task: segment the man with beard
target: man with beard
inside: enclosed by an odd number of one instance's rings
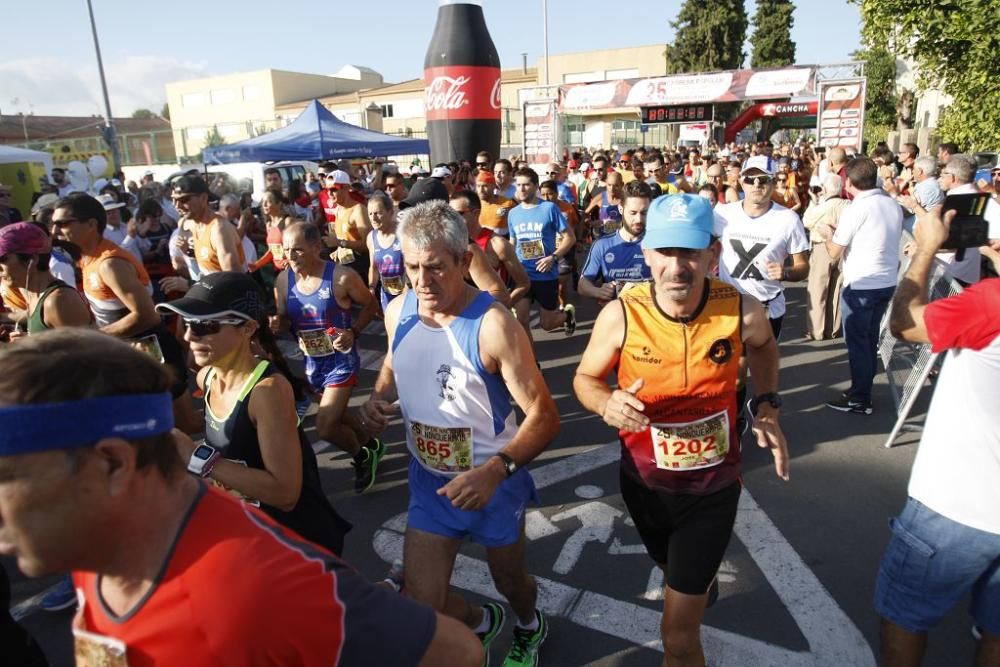
[[[580,277],[578,292],[583,296],[594,298],[603,303],[616,298],[619,290],[634,282],[649,281],[651,276],[649,267],[646,263],[640,246],[646,227],[646,218],[652,197],[651,186],[640,180],[634,180],[625,187],[622,208],[622,227],[613,235],[602,237],[593,243]]]
[[[707,199],[685,194],[657,198],[650,207],[642,248],[654,282],[631,288],[601,310],[574,380],[574,392],[583,405],[617,430],[622,444],[621,493],[650,556],[665,571],[664,611],[661,626],[666,665],[705,665],[699,626],[711,593],[717,593],[716,574],[732,532],[740,493],[740,443],[735,430],[740,359],[746,353],[758,394],[752,403],[755,415],[753,429],[759,446],[772,449],[777,476],[788,480],[788,448],[778,422],[778,349],[765,313],[756,300],[745,298],[733,287],[708,276],[722,249],[713,234],[713,212]],[[619,389],[612,390],[605,381],[611,370],[616,371]]]

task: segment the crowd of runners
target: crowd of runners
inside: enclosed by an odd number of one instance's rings
[[[797,143],[577,152],[541,168],[479,152],[474,161],[433,166],[327,163],[299,184],[270,169],[259,202],[195,172],[165,183],[112,181],[96,192],[73,192],[58,171],[27,219],[0,203],[0,327],[0,548],[27,575],[66,574],[42,603],[49,610],[75,608],[74,642],[84,664],[483,665],[510,614],[514,633],[502,665],[537,665],[549,628],[526,550],[524,511],[540,500],[528,466],[557,437],[561,419],[534,352],[532,325],[574,336],[581,299],[601,306],[572,384],[578,402],[619,433],[621,495],[649,555],[666,575],[661,632],[665,665],[705,665],[699,630],[705,609],[719,596],[717,574],[732,535],[741,488],[741,440],[772,451],[776,476],[789,480],[790,450],[780,427],[779,348],[787,282],[808,281],[808,329],[786,334],[816,340],[844,337],[851,387],[816,401],[859,419],[890,407],[871,400],[880,324],[886,311],[896,336],[946,351],[904,508],[897,519],[878,576],[875,607],[882,620],[882,659],[888,665],[919,665],[929,631],[964,595],[971,594],[980,665],[1000,665],[1000,432],[996,425],[1000,347],[1000,240],[959,253],[943,249],[954,214],[941,213],[946,195],[987,191],[990,238],[1000,238],[1000,168],[977,182],[975,161],[951,144],[926,157],[912,144],[858,156]],[[352,525],[329,502],[302,419],[314,415],[318,438],[352,457],[355,493],[371,492],[387,449],[383,436],[406,434],[409,497],[403,554],[382,582],[368,582],[340,558]],[[493,584],[508,604],[472,605],[449,587],[459,549],[467,539],[484,547]],[[383,326],[388,346],[374,387],[359,388],[361,334]],[[0,625],[16,664],[45,664],[36,645],[7,618]],[[928,303],[928,279],[935,262],[966,289],[956,296]],[[348,403],[363,388],[368,398],[358,410]],[[900,281],[900,249],[910,258]]]

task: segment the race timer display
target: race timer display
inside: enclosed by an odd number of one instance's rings
[[[714,107],[710,104],[695,105],[651,106],[640,108],[641,118],[641,123],[645,124],[666,123],[682,123],[702,121],[712,121],[714,117]]]

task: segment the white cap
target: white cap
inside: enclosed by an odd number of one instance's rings
[[[117,201],[111,194],[102,194],[97,197],[97,199],[102,205],[105,211],[107,211],[125,207],[125,204]]]
[[[741,175],[747,173],[748,171],[756,169],[768,175],[773,175],[773,167],[771,159],[768,156],[760,155],[748,157],[741,171]]]
[[[445,178],[451,176],[451,173],[447,166],[438,166],[440,167],[435,167],[431,173],[431,177],[436,178]]]
[[[332,181],[336,185],[350,185],[351,181],[347,173],[341,170],[335,170],[327,175],[326,179],[328,183]]]
[[[591,168],[591,164],[588,162],[583,162],[580,166],[580,171],[585,172],[586,172]]]

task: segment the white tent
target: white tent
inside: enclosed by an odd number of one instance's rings
[[[0,145],[0,164],[5,164],[27,162],[36,162],[45,164],[46,174],[50,174],[53,166],[52,154],[42,151],[38,151],[14,147],[10,146]]]

